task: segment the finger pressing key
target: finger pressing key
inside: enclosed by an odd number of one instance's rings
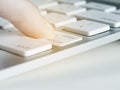
[[[31,37],[36,38],[41,38],[52,37],[54,36],[53,32],[54,34],[54,28],[42,17],[37,9],[30,1],[26,0],[0,0],[0,16],[5,18],[12,22],[12,24],[24,34]]]

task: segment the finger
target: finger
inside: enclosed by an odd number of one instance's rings
[[[37,9],[34,5],[29,2],[31,1],[25,0],[1,0],[0,3],[0,15],[5,18],[7,19],[14,24],[16,28],[17,28],[24,34],[31,37],[38,38],[53,37],[54,33],[54,30],[52,26],[44,19],[43,18],[40,14]]]

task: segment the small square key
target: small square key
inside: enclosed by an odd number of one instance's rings
[[[47,0],[30,0],[40,9],[45,9],[45,8],[57,5],[59,4],[55,1]]]
[[[48,39],[48,41],[49,41],[55,46],[60,47],[69,45],[82,40],[82,37],[74,34],[66,33],[68,32],[55,31],[55,37],[52,39]]]
[[[84,0],[55,0],[61,3],[71,4],[72,5],[76,6],[85,5],[86,3],[86,1]]]
[[[49,13],[43,16],[46,18],[52,25],[53,23],[53,26],[57,28],[58,27],[60,27],[64,25],[72,23],[77,21],[77,19],[75,17],[63,15],[64,14],[54,13]]]

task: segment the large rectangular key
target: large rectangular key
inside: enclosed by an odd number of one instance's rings
[[[23,56],[29,56],[45,51],[51,49],[52,47],[51,43],[50,43],[47,41],[39,39],[34,39],[21,35],[22,34],[11,33],[4,31],[0,30],[0,48],[9,52],[10,52]]]
[[[65,25],[64,28],[64,30],[69,31],[76,33],[85,35],[90,36],[98,34],[106,31],[110,30],[110,26],[102,23],[92,21],[86,20],[80,20],[82,21],[78,21],[74,23]]]
[[[96,21],[108,24],[112,27],[120,27],[120,15],[113,14],[109,13],[107,13],[100,11],[94,10],[90,10],[88,11],[76,14],[75,16],[80,19],[87,19]]]
[[[73,15],[77,13],[86,11],[86,9],[81,7],[77,7],[72,5],[66,4],[59,4],[59,5],[47,8],[46,8],[48,12],[54,12],[63,14],[68,15]]]
[[[94,2],[90,2],[84,5],[83,6],[89,9],[93,9],[100,10],[105,12],[109,12],[117,10],[116,9],[116,7],[115,6],[106,4]]]

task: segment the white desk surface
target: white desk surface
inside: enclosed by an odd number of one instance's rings
[[[64,59],[64,60],[50,64],[32,71],[4,80],[0,81],[0,90],[120,90],[120,41],[116,41],[107,45],[94,49],[91,50],[72,57]]]

